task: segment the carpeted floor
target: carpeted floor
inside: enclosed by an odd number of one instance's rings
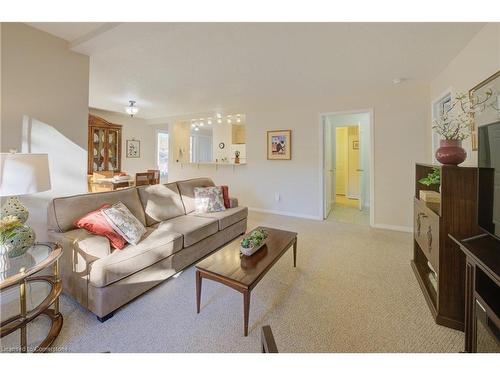
[[[66,296],[62,297],[63,329],[55,344],[64,350],[78,352],[260,352],[260,326],[271,325],[280,352],[457,352],[463,349],[463,333],[435,325],[409,264],[412,254],[411,234],[372,229],[367,226],[337,222],[322,222],[251,212],[249,219],[249,229],[259,225],[273,226],[298,232],[298,268],[292,268],[291,250],[279,260],[253,291],[250,310],[249,337],[243,337],[242,295],[220,284],[204,280],[201,313],[196,315],[194,267],[189,268],[178,276],[167,281],[120,309],[113,318],[100,324],[95,317]]]

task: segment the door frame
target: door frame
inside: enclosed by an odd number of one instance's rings
[[[374,186],[375,182],[374,169],[375,162],[374,151],[374,112],[373,108],[368,108],[365,109],[329,112],[323,112],[319,113],[319,121],[318,119],[319,127],[319,167],[320,171],[319,176],[319,207],[321,220],[325,220],[324,216],[325,214],[324,206],[325,198],[325,190],[324,186],[325,178],[325,152],[324,148],[325,132],[325,126],[323,120],[326,116],[369,113],[370,117],[369,125],[370,131],[370,154],[369,152],[370,160],[370,173],[369,184],[370,208],[369,212],[370,220],[370,226],[374,227],[375,207],[375,195]]]

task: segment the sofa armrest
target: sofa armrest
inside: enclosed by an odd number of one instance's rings
[[[108,239],[102,236],[93,235],[82,229],[72,230],[73,231],[64,232],[48,231],[48,236],[49,240],[57,243],[62,246],[62,254],[59,263],[64,292],[69,294],[75,298],[83,306],[87,307],[87,286],[90,270],[93,262],[101,258],[108,256],[111,252],[111,248]]]
[[[236,198],[231,198],[230,196],[229,200],[230,204],[229,203],[229,208],[233,208],[238,207],[238,199]]]

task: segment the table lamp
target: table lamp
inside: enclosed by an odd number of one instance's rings
[[[10,258],[22,255],[35,243],[35,234],[32,228],[25,224],[28,218],[29,214],[28,210],[21,203],[18,196],[31,194],[46,191],[51,189],[49,168],[47,154],[12,153],[0,153],[0,197],[9,197],[1,209],[0,222],[0,245],[2,248],[2,252],[6,252]]]

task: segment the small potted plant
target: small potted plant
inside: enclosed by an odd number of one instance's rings
[[[436,185],[440,185],[440,169],[434,167],[432,171],[425,177],[420,179],[418,182],[426,186]]]
[[[257,229],[253,231],[240,242],[240,252],[244,255],[249,256],[253,254],[258,250],[264,245],[268,235],[263,229]]]
[[[467,155],[466,151],[462,148],[462,141],[468,138],[471,134],[475,113],[483,111],[486,107],[486,103],[492,95],[492,91],[490,90],[482,96],[472,96],[470,97],[465,94],[460,94],[456,96],[449,109],[443,112],[433,123],[433,130],[441,136],[440,146],[436,151],[436,158],[441,164],[458,165],[465,161]]]

